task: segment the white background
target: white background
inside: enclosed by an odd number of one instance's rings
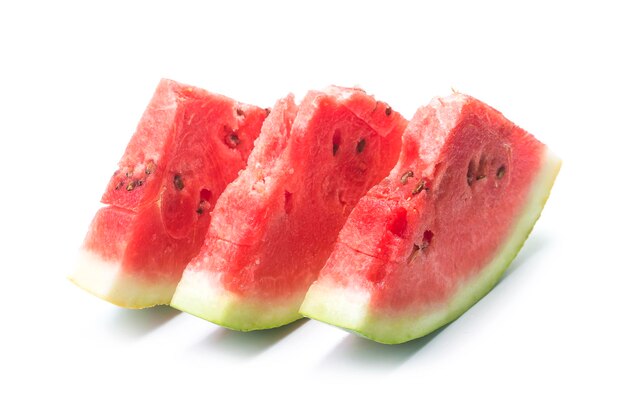
[[[31,2],[0,5],[0,281],[0,416],[101,416],[298,416],[375,415],[430,416],[626,416],[626,315],[625,164],[625,13],[607,3],[453,3],[431,1],[413,5],[384,1],[371,2],[251,3],[237,2],[151,4]],[[530,239],[501,282],[487,297],[456,321],[428,338],[397,346],[383,346],[309,320],[276,330],[245,334],[229,331],[167,308],[139,311],[122,310],[75,287],[65,279],[102,193],[160,77],[169,77],[265,107],[291,90],[301,99],[306,90],[332,84],[359,85],[408,116],[433,96],[449,94],[451,87],[483,99],[547,144],[565,161],[551,198]]]

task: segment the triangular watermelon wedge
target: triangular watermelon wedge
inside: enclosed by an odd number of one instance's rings
[[[245,165],[267,113],[264,109],[239,103],[229,98],[169,80],[162,80],[158,86],[102,198],[102,202],[107,205],[98,211],[93,220],[79,255],[77,266],[70,278],[80,287],[114,304],[131,308],[140,308],[169,303],[183,270],[191,258],[199,251],[210,223],[210,213],[219,195]]]
[[[396,162],[399,154],[401,136],[408,122],[387,105],[357,89],[333,87],[323,92],[310,92],[298,107],[291,96],[279,101],[266,121],[246,169],[226,190],[217,203],[207,240],[199,254],[188,266],[172,300],[171,306],[238,331],[276,327],[300,318],[298,309],[310,284],[317,278],[348,215],[367,190],[387,175]]]
[[[434,100],[416,113],[403,136],[403,145],[399,161],[388,177],[372,188],[354,209],[341,232],[337,243],[317,281],[310,288],[300,311],[305,316],[345,328],[382,343],[399,343],[425,335],[458,317],[491,290],[524,243],[540,214],[559,170],[561,162],[542,143],[503,117],[501,113],[473,98],[462,94],[455,94],[450,97]]]

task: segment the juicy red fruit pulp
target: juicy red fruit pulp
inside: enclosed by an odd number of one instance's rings
[[[267,320],[233,318],[241,309],[232,308],[232,317],[222,313],[205,314],[210,308],[197,310],[197,306],[219,302],[199,301],[203,296],[191,287],[186,287],[185,275],[178,289],[184,288],[185,295],[177,294],[174,299],[175,307],[185,310],[186,304],[194,306],[188,311],[237,329],[251,329],[275,326],[294,320],[302,298],[326,261],[339,232],[350,212],[369,188],[387,174],[397,160],[401,136],[407,121],[385,104],[377,101],[360,90],[336,88],[323,92],[310,92],[298,107],[290,96],[277,104],[264,125],[263,130],[245,171],[228,188],[217,203],[208,239],[200,253],[189,265],[189,284],[201,275],[205,275],[207,286],[221,288],[208,291],[231,298],[250,311],[257,309],[267,315]]]
[[[142,282],[145,286],[167,282],[175,285],[188,261],[198,252],[210,223],[212,209],[218,196],[244,166],[266,114],[266,110],[236,102],[225,97],[167,80],[162,80],[122,158],[102,198],[102,202],[108,205],[97,212],[83,247],[107,261],[118,264],[120,273],[128,280]],[[164,294],[161,303],[167,303],[170,296]]]
[[[426,310],[449,299],[463,282],[477,274],[495,254],[510,233],[527,197],[533,180],[542,162],[544,145],[508,121],[500,114],[473,99],[453,96],[419,112],[406,130],[400,161],[389,176],[371,189],[355,209],[340,234],[337,248],[321,274],[357,283],[370,289],[372,308],[396,314],[407,309]],[[339,262],[341,258],[355,257],[355,251],[363,259],[356,268]]]

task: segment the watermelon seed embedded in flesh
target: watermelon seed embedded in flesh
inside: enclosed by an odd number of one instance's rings
[[[135,190],[134,189],[136,185],[136,183],[135,181],[131,181],[131,183],[130,181],[126,187],[126,190],[129,191]]]
[[[241,141],[237,133],[230,127],[226,125],[225,124],[223,128],[224,132],[224,138],[223,140],[226,145],[231,148],[235,148],[239,145]]]
[[[411,264],[417,256],[418,251],[425,251],[430,245],[434,236],[433,232],[429,230],[425,230],[423,234],[421,246],[414,243],[411,253],[407,260],[407,264]]]
[[[145,170],[145,174],[148,175],[152,174],[154,171],[156,167],[155,163],[153,161],[149,161],[146,166]]]
[[[209,206],[207,202],[203,200],[202,199],[199,203],[197,210],[196,208],[196,213],[201,216],[208,207]]]
[[[229,137],[230,143],[230,145],[231,143],[233,148],[240,144],[240,140],[237,134],[233,133],[231,133]]]
[[[392,112],[392,108],[389,106],[387,106],[385,110],[385,114],[386,116],[390,116]]]
[[[469,186],[472,186],[473,181],[474,181],[476,170],[476,165],[474,160],[472,158],[469,163],[468,167],[467,176],[467,182]]]
[[[428,190],[424,179],[421,179],[416,186],[412,192],[413,195],[417,195],[418,194],[422,191],[424,190]]]
[[[180,174],[176,174],[173,181],[175,188],[180,191],[181,190],[184,188],[184,183]]]
[[[202,189],[200,192],[200,199],[196,213],[200,215],[203,214],[205,210],[210,208],[210,205],[209,200],[210,202],[212,196],[212,192],[210,190],[206,189]]]
[[[244,116],[244,113],[242,109],[241,108],[237,108],[236,111],[237,116]]]
[[[496,175],[497,179],[501,179],[504,176],[505,172],[506,169],[504,165],[501,165],[498,169]]]
[[[366,142],[365,138],[361,138],[357,144],[356,150],[358,154],[359,153],[363,152],[364,148],[365,148]]]
[[[403,185],[407,184],[409,178],[413,177],[414,175],[413,171],[409,170],[403,174],[402,175],[400,179],[401,184],[403,184]]]
[[[335,130],[334,134],[333,135],[333,156],[335,156],[339,149],[339,148],[341,141],[341,134],[339,130]]]
[[[408,258],[407,260],[407,264],[411,264],[414,260],[416,258],[417,254],[420,249],[420,246],[416,244],[413,244],[413,247],[411,253]]]
[[[476,176],[477,181],[485,178],[486,176],[486,159],[483,154],[479,160],[479,164]]]

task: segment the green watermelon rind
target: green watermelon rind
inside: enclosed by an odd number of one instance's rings
[[[445,306],[441,306],[424,315],[417,316],[411,313],[399,313],[389,316],[377,315],[369,310],[369,293],[364,289],[353,287],[342,287],[333,284],[333,279],[314,283],[310,288],[299,311],[303,316],[340,327],[372,340],[386,344],[398,344],[424,336],[453,321],[459,317],[492,290],[523,246],[538,219],[547,200],[561,165],[561,160],[547,149],[542,166],[529,193],[527,201],[515,226],[502,248],[479,274],[465,281],[465,285],[461,287]]]
[[[104,259],[92,251],[82,249],[78,255],[74,271],[68,278],[73,283],[84,290],[100,298],[120,307],[134,309],[146,308],[158,305],[168,305],[176,287],[176,283],[169,280],[163,280],[163,283],[158,283],[153,276],[147,279],[121,272],[119,264]]]
[[[281,302],[277,301],[272,305],[272,309],[267,309],[267,302],[255,301],[250,297],[242,298],[218,285],[215,281],[220,281],[220,273],[196,272],[192,270],[186,270],[180,282],[169,306],[227,328],[239,331],[252,331],[279,327],[295,321],[303,317],[298,313],[298,308],[302,299],[302,295]]]

